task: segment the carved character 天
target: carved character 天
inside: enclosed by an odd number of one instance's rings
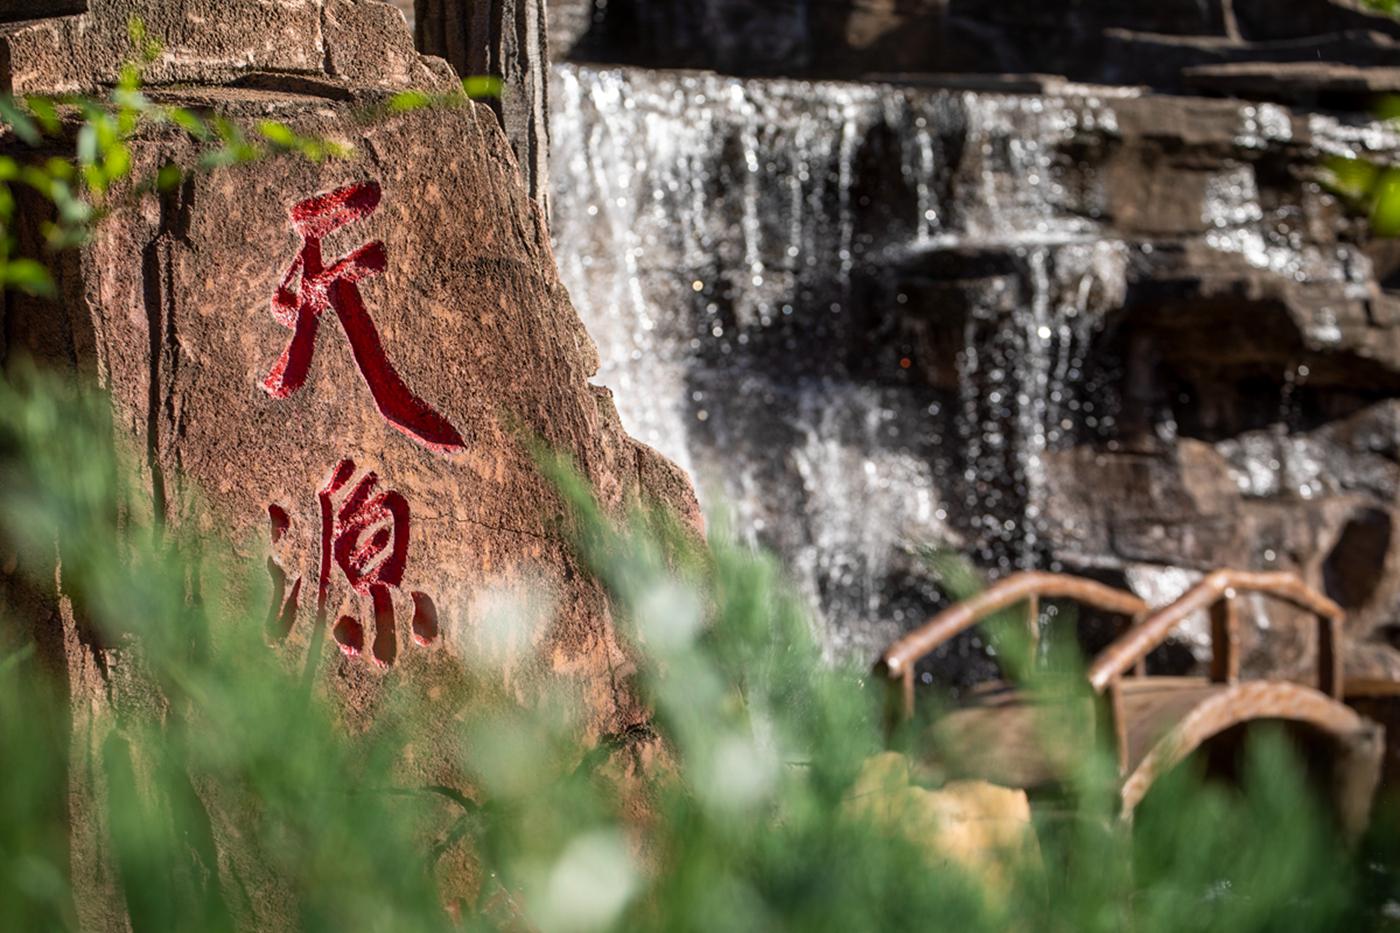
[[[387,357],[374,322],[369,315],[356,283],[385,271],[388,262],[384,243],[374,240],[327,264],[323,255],[322,239],[333,232],[372,215],[383,197],[379,184],[368,180],[303,200],[291,207],[291,221],[303,244],[271,301],[272,316],[294,334],[262,384],[273,398],[285,399],[304,386],[312,360],[321,317],[328,308],[333,308],[348,339],[356,363],[382,416],[395,428],[423,446],[442,453],[454,453],[466,445],[455,427],[407,387]]]

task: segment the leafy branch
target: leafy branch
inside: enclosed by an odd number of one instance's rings
[[[134,20],[128,28],[138,58],[125,66],[109,95],[100,99],[79,95],[14,97],[0,94],[0,128],[35,151],[31,159],[0,154],[0,290],[12,288],[31,295],[51,297],[56,293],[52,275],[39,259],[20,255],[15,226],[19,188],[30,190],[55,207],[54,217],[40,227],[47,250],[55,252],[85,244],[101,219],[111,212],[118,187],[133,179],[132,140],[151,127],[172,126],[204,146],[194,166],[170,164],[122,189],[128,196],[175,189],[186,176],[289,152],[312,161],[348,157],[353,150],[342,143],[300,134],[284,123],[268,120],[258,123],[252,133],[224,117],[154,101],[142,90],[142,71],[161,55],[161,45],[149,38],[142,23]]]

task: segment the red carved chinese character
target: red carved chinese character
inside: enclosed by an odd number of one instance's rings
[[[319,494],[322,522],[321,572],[317,605],[324,611],[333,561],[356,592],[370,596],[375,622],[375,638],[370,654],[379,666],[392,665],[397,655],[395,620],[391,591],[400,587],[407,562],[411,512],[406,499],[395,490],[378,491],[379,479],[373,471],[365,473],[336,508],[335,497],[344,491],[357,470],[353,460],[342,459]],[[413,637],[421,645],[430,644],[438,635],[437,612],[432,600],[424,593],[414,592]],[[354,656],[363,650],[364,630],[358,621],[346,615],[338,621],[332,633],[344,653]]]
[[[287,592],[287,575],[274,555],[268,558],[267,565],[272,582],[273,596],[267,622],[268,637],[279,642],[288,635],[295,621],[302,582],[300,576],[293,582],[290,593]],[[268,507],[271,537],[274,549],[281,543],[290,526],[290,519],[285,509],[275,504]]]
[[[406,386],[388,359],[356,284],[361,280],[386,270],[386,254],[382,241],[368,243],[326,266],[322,252],[322,238],[373,213],[381,200],[380,185],[368,180],[298,202],[291,210],[292,223],[304,243],[272,301],[271,310],[277,321],[294,332],[292,338],[262,385],[275,398],[286,398],[304,385],[314,351],[320,317],[329,306],[334,309],[351,346],[352,354],[380,412],[392,426],[426,447],[447,454],[464,448],[465,444],[458,430]]]
[[[317,495],[321,520],[320,561],[317,592],[317,632],[322,631],[327,618],[329,591],[334,568],[338,567],[354,591],[370,597],[376,633],[370,656],[382,668],[393,664],[398,653],[392,590],[400,588],[407,563],[411,515],[407,500],[396,490],[379,491],[379,476],[370,470],[351,486],[357,468],[353,460],[343,459]],[[267,560],[273,586],[273,600],[267,623],[270,636],[278,642],[287,636],[295,622],[302,579],[297,577],[288,594],[287,575],[274,555]],[[411,629],[415,643],[426,646],[436,640],[439,633],[437,609],[429,595],[415,591]],[[331,633],[344,654],[354,657],[364,650],[364,628],[357,619],[346,614],[337,621]],[[274,550],[290,528],[290,517],[280,505],[268,506]]]

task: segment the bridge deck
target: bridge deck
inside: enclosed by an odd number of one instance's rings
[[[1095,727],[1094,702],[1084,695],[1072,702],[1047,702],[1045,697],[1032,698],[1000,682],[973,693],[966,705],[939,718],[930,728],[931,748],[941,764],[962,776],[976,777],[1009,786],[1033,788],[1056,784],[1069,774],[1076,763],[1063,757],[1076,745],[1059,740],[1067,729],[1089,736]],[[1351,712],[1308,687],[1285,682],[1215,683],[1204,677],[1134,677],[1119,681],[1118,714],[1121,718],[1121,763],[1125,778],[1136,773],[1171,734],[1190,746],[1242,719],[1292,718],[1302,712],[1311,721],[1343,734],[1359,727]]]
[[[1060,782],[1075,763],[1056,759],[1055,753],[1064,743],[1055,740],[1065,730],[1085,730],[1078,735],[1092,735],[1095,721],[1092,699],[1082,695],[1075,703],[1045,703],[1043,698],[1033,699],[1002,682],[975,691],[966,705],[940,718],[931,728],[932,745],[941,763],[963,776],[976,777],[1009,786],[1035,788]],[[1161,738],[1201,704],[1225,688],[1202,678],[1152,678],[1126,678],[1122,683],[1122,700],[1128,746],[1125,757],[1130,771],[1137,767]]]

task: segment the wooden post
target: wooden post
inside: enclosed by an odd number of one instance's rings
[[[549,63],[545,0],[415,0],[415,29],[418,48],[425,53],[444,57],[462,77],[491,76],[501,79],[501,96],[488,100],[508,138],[517,160],[527,192],[549,215],[548,163],[549,143],[547,91]]]
[[[1146,677],[1148,672],[1147,663],[1147,654],[1145,654],[1132,665],[1132,676],[1139,677]],[[1148,615],[1140,614],[1132,617],[1129,621],[1128,629],[1135,627],[1144,621]]]
[[[1342,619],[1324,616],[1319,616],[1318,660],[1319,666],[1318,690],[1335,699],[1341,699],[1344,691],[1344,652],[1342,644]]]
[[[1122,695],[1122,687],[1117,677],[1110,684],[1108,690],[1108,714],[1111,720],[1111,728],[1117,767],[1120,777],[1126,777],[1128,768],[1128,739],[1126,718]]]
[[[1039,625],[1040,603],[1038,594],[1032,594],[1027,601],[1027,633],[1028,637],[1027,648],[1027,657],[1028,673],[1036,668],[1039,652],[1040,629]]]
[[[1239,620],[1234,600],[1225,595],[1210,608],[1212,648],[1211,680],[1216,683],[1233,684],[1239,681],[1240,661],[1238,648]]]

